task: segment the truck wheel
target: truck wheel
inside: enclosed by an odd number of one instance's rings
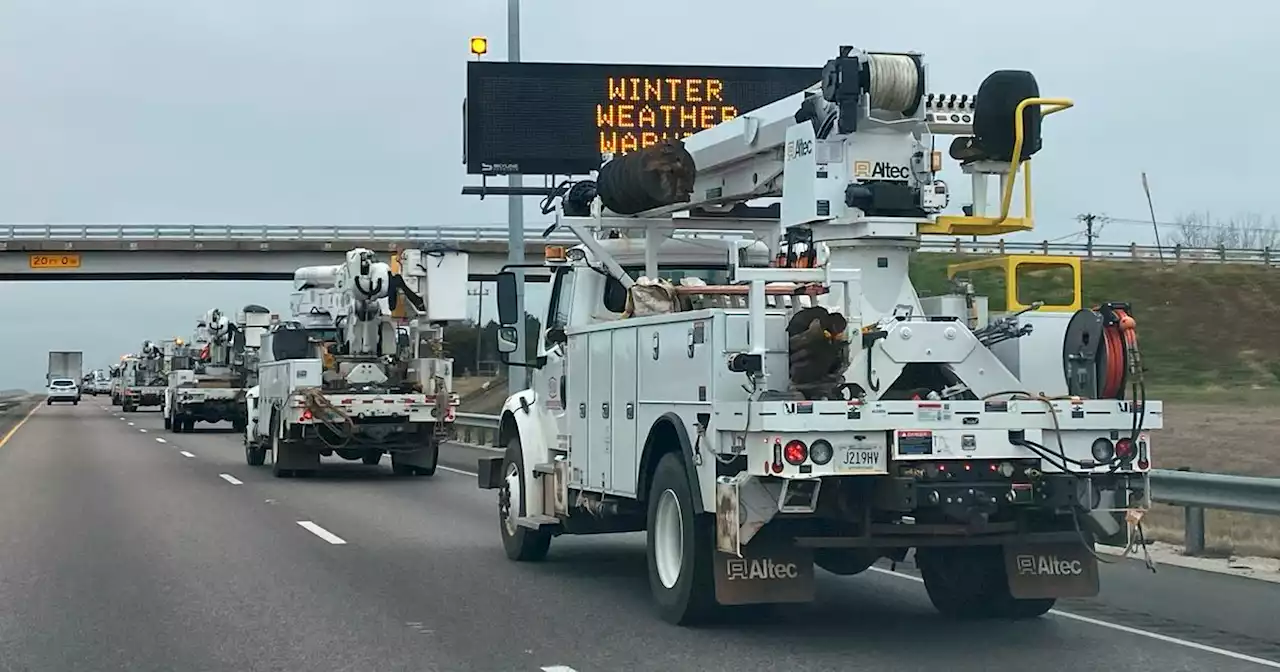
[[[879,557],[879,552],[872,549],[854,549],[820,548],[814,550],[814,560],[815,564],[827,571],[840,576],[850,576],[860,574],[872,566]]]
[[[646,552],[650,587],[661,617],[672,624],[684,625],[706,620],[712,616],[716,609],[713,569],[713,531],[710,525],[713,521],[709,516],[696,516],[686,469],[680,453],[667,453],[658,463],[648,495],[647,542]]]
[[[517,525],[516,519],[526,514],[524,495],[525,491],[523,456],[520,442],[518,436],[511,438],[506,449],[503,464],[504,483],[499,492],[499,523],[504,549],[509,559],[519,562],[534,562],[544,560],[549,550],[552,536],[549,530],[524,528]]]
[[[171,420],[171,430],[175,433],[183,433],[183,423],[182,416],[174,416]]]
[[[163,425],[164,429],[168,430],[172,430],[173,426],[172,421],[170,416],[166,414],[163,419]]]
[[[52,399],[46,399],[46,404],[47,406],[51,406],[53,402],[52,403]]]
[[[361,459],[364,465],[373,466],[380,464],[382,456],[381,451],[373,451],[364,454]]]
[[[247,422],[242,420],[233,420],[232,423],[233,429],[234,431],[243,433],[247,427]]]
[[[78,406],[79,400],[77,399],[78,400],[73,400],[73,406]]]
[[[294,470],[280,468],[282,452],[287,451],[289,447],[280,438],[277,433],[273,432],[272,437],[272,443],[273,463],[272,467],[273,475],[278,478],[285,478],[294,476]]]
[[[964,547],[916,549],[916,563],[921,572],[930,601],[942,615],[959,619],[1025,619],[1039,617],[1052,609],[1056,601],[1052,598],[1020,600],[1013,598],[1009,591],[1002,548],[998,546]]]
[[[259,467],[265,464],[266,449],[258,445],[246,442],[245,445],[245,451],[246,463],[250,466]]]
[[[195,418],[187,417],[182,419],[182,433],[193,433],[196,421]]]

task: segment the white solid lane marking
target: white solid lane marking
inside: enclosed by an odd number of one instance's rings
[[[1048,614],[1061,618],[1072,620],[1163,642],[1252,663],[1275,669],[1280,669],[1280,662],[1256,657],[1241,653],[1140,629],[1053,609]],[[883,574],[916,582],[923,583],[922,578],[871,566],[870,570]]]
[[[449,467],[441,465],[436,466],[438,469],[454,473],[475,477],[479,476],[475,472],[471,472],[459,469]]]
[[[296,521],[300,526],[317,536],[331,544],[338,545],[347,544],[345,540],[333,534],[327,530],[311,521]]]
[[[548,666],[541,667],[542,672],[577,672],[572,668],[567,666],[561,665],[554,665]]]
[[[166,439],[160,437],[156,437],[155,440],[160,443],[167,443]]]
[[[223,473],[219,474],[220,478],[221,478],[232,485],[241,485],[244,483],[230,474]]]
[[[184,457],[193,458],[195,457],[195,455],[189,452],[185,451],[180,451],[180,454],[184,456]]]

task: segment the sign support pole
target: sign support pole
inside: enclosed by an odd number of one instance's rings
[[[525,259],[524,223],[523,218],[523,198],[519,196],[508,196],[508,214],[509,240],[508,263],[514,265],[523,264]],[[515,327],[520,350],[515,361],[526,362],[528,349],[524,296],[526,283],[523,270],[515,268],[516,284],[519,289],[516,300],[517,322]],[[520,0],[507,0],[508,62],[520,62]],[[528,388],[528,368],[508,366],[507,371],[509,395],[513,395]],[[508,185],[516,194],[523,185],[523,176],[519,174],[508,175]]]

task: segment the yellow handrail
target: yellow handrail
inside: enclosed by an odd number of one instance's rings
[[[1073,101],[1065,98],[1029,98],[1020,102],[1016,108],[1014,121],[1015,141],[1010,162],[1009,172],[1011,179],[1006,182],[1002,191],[1001,216],[990,224],[997,225],[1002,223],[1008,218],[1011,205],[1013,186],[1019,167],[1023,167],[1024,197],[1024,209],[1029,213],[1031,209],[1030,159],[1023,161],[1020,156],[1024,140],[1024,124],[1023,113],[1029,105],[1049,106],[1040,110],[1042,119],[1054,113],[1074,107]]]
[[[921,227],[921,233],[950,235],[965,234],[984,235],[1006,233],[1016,230],[1030,229],[1033,224],[1032,216],[1031,159],[1021,160],[1021,152],[1025,141],[1023,115],[1028,106],[1039,105],[1042,118],[1051,114],[1074,107],[1073,101],[1065,98],[1036,98],[1023,99],[1015,108],[1014,129],[1015,141],[1008,171],[1009,179],[1003,181],[999,217],[942,215],[938,217],[935,224]],[[1022,173],[1024,196],[1024,216],[1006,226],[1006,230],[979,231],[977,227],[999,227],[1010,219],[1013,189],[1020,169]],[[955,231],[958,225],[967,231]]]

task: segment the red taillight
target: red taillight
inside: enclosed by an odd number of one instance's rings
[[[308,421],[313,419],[313,413],[308,409],[304,409],[300,415],[300,419],[304,421]]]
[[[1115,448],[1116,458],[1123,461],[1131,460],[1134,456],[1134,449],[1133,442],[1128,438],[1119,438],[1115,444]]]
[[[789,463],[793,465],[800,465],[808,458],[808,450],[806,444],[799,440],[791,440],[785,446],[783,450],[784,459]]]

